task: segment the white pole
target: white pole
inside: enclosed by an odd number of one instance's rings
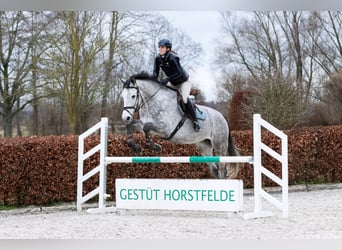
[[[83,157],[84,151],[84,139],[82,136],[79,138],[78,145],[78,169],[77,188],[77,211],[81,211],[82,209],[82,203],[83,193],[82,195],[83,187],[83,183],[82,179],[83,175],[83,165],[84,161]]]
[[[261,117],[260,114],[254,114],[253,117],[253,153],[254,161],[253,165],[254,173],[254,197],[255,209],[255,213],[259,213],[262,211],[261,194],[262,185],[261,166],[261,144],[260,146],[261,140],[261,128],[260,121]]]
[[[106,172],[107,166],[106,166],[107,148],[107,144],[108,138],[107,140],[108,134],[108,118],[101,118],[101,123],[100,148],[100,160],[99,181],[99,209],[103,209],[106,205],[105,202],[106,196],[105,198],[106,190]]]
[[[282,157],[282,203],[283,217],[286,218],[288,217],[288,206],[289,208],[288,201],[288,138],[286,135],[282,137],[282,153],[281,151]]]

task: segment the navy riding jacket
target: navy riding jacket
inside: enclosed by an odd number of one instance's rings
[[[179,58],[176,54],[171,51],[167,51],[165,55],[161,56],[160,53],[155,59],[154,68],[152,77],[155,79],[158,79],[160,68],[161,68],[168,78],[168,79],[173,85],[177,85],[181,84],[185,82],[189,79],[189,75],[183,68],[180,64],[179,60],[181,60]]]

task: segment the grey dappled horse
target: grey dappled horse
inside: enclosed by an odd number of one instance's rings
[[[211,156],[214,150],[216,155],[221,156],[234,156],[239,155],[233,143],[227,120],[221,113],[209,107],[197,105],[201,111],[205,113],[205,120],[199,120],[201,128],[200,132],[195,132],[193,128],[193,124],[189,117],[185,119],[177,102],[177,92],[150,79],[147,73],[141,73],[130,77],[124,84],[123,90],[121,94],[124,104],[122,115],[122,119],[126,125],[128,139],[128,143],[138,155],[141,153],[141,147],[137,144],[133,138],[133,134],[134,130],[139,131],[144,133],[148,147],[158,152],[161,152],[161,146],[152,141],[150,133],[162,138],[178,144],[195,144],[202,155]],[[212,178],[235,178],[239,171],[239,163],[233,163],[227,164],[223,163],[207,163],[209,167]]]

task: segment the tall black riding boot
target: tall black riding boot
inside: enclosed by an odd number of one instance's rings
[[[193,122],[193,127],[195,131],[196,132],[197,132],[201,129],[196,117],[196,115],[194,107],[190,100],[187,100],[189,101],[185,104],[187,108],[189,114]]]

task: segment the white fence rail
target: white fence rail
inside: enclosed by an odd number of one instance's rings
[[[282,211],[282,217],[288,217],[288,148],[287,135],[273,126],[269,123],[261,118],[260,114],[253,114],[253,156],[195,156],[173,157],[107,157],[107,150],[108,128],[108,119],[104,118],[98,123],[79,136],[78,167],[77,200],[77,210],[82,211],[82,204],[88,201],[98,195],[98,208],[91,210],[97,213],[114,209],[106,206],[106,182],[107,164],[114,163],[173,163],[177,162],[182,163],[217,162],[239,162],[253,164],[254,170],[254,212],[244,214],[245,219],[269,216],[273,213],[262,210],[262,197]],[[262,128],[267,129],[281,139],[281,155],[263,143],[261,139]],[[261,156],[263,151],[280,161],[282,166],[281,177],[275,175],[262,165]],[[282,190],[281,197],[281,201],[265,191],[262,186],[262,175],[265,175],[279,185]],[[100,164],[84,175],[84,161],[97,152],[100,152]],[[83,183],[99,172],[99,186],[87,194],[83,195]],[[84,153],[84,143],[86,138],[100,130],[100,143],[88,151]]]

